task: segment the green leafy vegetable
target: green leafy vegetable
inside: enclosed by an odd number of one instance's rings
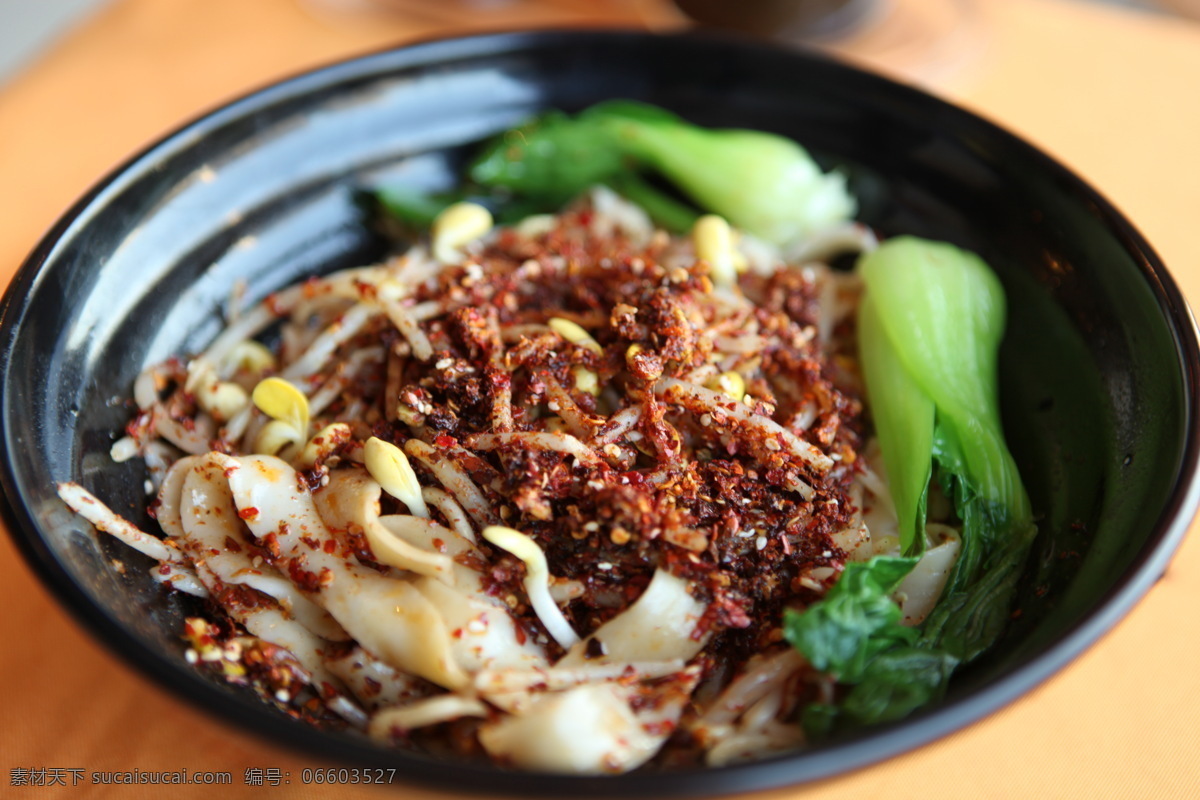
[[[933,401],[912,378],[901,362],[885,332],[874,305],[874,297],[870,295],[861,300],[858,319],[861,363],[866,383],[880,403],[871,407],[885,464],[889,487],[897,513],[902,553],[919,556],[925,545],[924,530],[927,492],[932,471],[931,456],[933,451],[935,410]]]
[[[819,737],[851,727],[898,719],[942,695],[955,667],[978,656],[996,641],[1008,621],[1013,593],[1036,530],[1025,490],[1004,438],[998,406],[997,357],[1005,323],[1005,296],[997,278],[981,259],[952,245],[898,236],[862,258],[858,266],[867,290],[859,308],[859,345],[867,391],[899,520],[903,557],[849,565],[825,598],[802,612],[787,612],[784,635],[819,669],[833,674],[846,690],[838,705],[811,705],[802,720],[810,736]],[[961,551],[937,605],[918,630],[899,625],[900,608],[889,597],[924,551],[927,491],[934,475],[963,523]]]
[[[1002,631],[1009,614],[1013,590],[1035,532],[1028,498],[1005,440],[999,414],[997,357],[1005,322],[1005,298],[997,277],[980,258],[951,245],[904,236],[889,240],[859,262],[869,301],[860,309],[860,324],[869,334],[859,342],[889,482],[905,497],[905,472],[928,473],[935,460],[943,489],[963,523],[962,549],[939,603],[925,624],[922,641],[969,661],[991,645]],[[917,442],[926,440],[925,422],[904,418],[904,411],[919,404],[918,392],[935,408],[935,425],[929,453],[922,459]],[[906,544],[906,552],[918,552],[920,536]],[[919,509],[917,532],[923,530],[923,509]],[[888,450],[888,439],[902,446]],[[905,384],[901,371],[912,380]]]
[[[812,666],[835,677],[842,686],[853,687],[839,705],[814,704],[805,710],[802,721],[809,736],[818,739],[846,728],[895,720],[940,697],[958,659],[943,651],[918,645],[920,631],[900,624],[901,610],[890,597],[919,559],[915,557],[875,557],[866,562],[851,562],[823,599],[801,612],[790,610],[784,613],[784,637],[807,657]]]
[[[467,170],[469,184],[457,198],[417,198],[402,190],[386,189],[378,195],[383,209],[413,223],[467,195],[491,208],[501,222],[514,217],[513,208],[529,214],[556,210],[594,185],[605,184],[643,207],[656,223],[677,233],[688,229],[703,210],[723,215],[731,224],[784,247],[817,229],[849,218],[856,208],[841,174],[824,174],[804,149],[787,138],[759,131],[704,129],[655,106],[627,101],[601,103],[573,116],[552,110],[487,142]],[[646,174],[662,178],[698,205],[696,209],[645,181]]]
[[[615,138],[618,149],[664,176],[703,208],[725,217],[731,224],[785,248],[815,230],[850,218],[856,205],[846,189],[844,177],[837,173],[824,174],[804,149],[790,139],[765,132],[733,129],[717,130],[692,125],[658,109],[649,112],[641,104],[617,102],[598,105],[581,115],[580,120],[606,128]]]
[[[916,630],[899,624],[901,610],[889,596],[894,591],[916,563],[916,558],[876,557],[867,562],[848,563],[837,581],[822,600],[801,613],[790,611],[785,615],[784,633],[787,640],[800,650],[816,669],[836,676],[841,683],[854,684],[861,681],[871,659],[880,652],[896,644],[912,644],[917,638]]]
[[[839,723],[846,728],[898,720],[942,697],[953,671],[960,661],[945,651],[920,647],[897,647],[883,653],[871,661],[860,683],[851,690],[839,706]]]
[[[939,449],[955,473],[967,478],[977,495],[996,513],[1017,523],[1030,521],[1029,503],[1014,462],[1005,444],[998,407],[997,358],[1005,322],[1004,292],[995,275],[981,259],[954,246],[905,236],[891,239],[861,259],[859,269],[871,301],[867,309],[874,313],[904,370],[935,405],[940,428]],[[890,401],[885,390],[876,391],[867,383],[873,409]]]
[[[556,209],[592,186],[605,181],[626,169],[627,161],[607,128],[569,117],[561,112],[551,111],[492,140],[468,169],[468,177],[481,186],[508,190],[514,195],[541,201]]]
[[[440,211],[462,198],[457,196],[425,194],[402,185],[383,187],[375,192],[375,199],[386,212],[401,222],[422,229],[430,227]]]

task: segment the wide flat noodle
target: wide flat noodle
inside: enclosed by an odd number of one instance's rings
[[[331,528],[346,530],[356,527],[365,535],[375,561],[380,563],[448,581],[452,580],[452,560],[444,554],[414,546],[408,542],[397,537],[379,522],[382,487],[364,469],[341,469],[331,475],[329,484],[313,496],[321,517]],[[451,531],[430,520],[420,519],[421,523],[445,532],[447,538],[453,536]]]
[[[224,584],[248,586],[275,598],[287,613],[314,634],[332,641],[345,641],[350,637],[324,610],[306,597],[289,581],[266,563],[254,564],[225,476],[225,458],[217,454],[196,457],[184,477],[180,491],[179,510],[185,550],[191,555],[201,578],[207,572]]]
[[[493,757],[521,768],[560,773],[595,774],[623,772],[640,765],[653,756],[660,746],[661,738],[648,734],[617,686],[608,683],[581,686],[561,692],[545,694],[524,714],[508,716],[480,727],[478,737],[485,750]]]
[[[485,668],[509,668],[524,669],[548,664],[542,649],[530,638],[520,641],[514,621],[506,609],[480,595],[468,594],[429,578],[421,578],[414,582],[416,589],[437,608],[451,634],[451,650],[457,663],[469,672],[474,673]]]
[[[786,687],[796,673],[807,666],[804,657],[793,648],[786,647],[770,655],[756,655],[747,662],[747,669],[735,678],[690,727],[691,734],[707,750],[706,763],[716,766],[762,757],[767,754],[792,749],[805,743],[802,728],[780,719]]]
[[[554,772],[585,774],[620,773],[639,767],[654,756],[676,727],[699,677],[699,670],[694,668],[652,685],[635,684],[627,686],[619,682],[593,683],[536,696],[531,705],[516,714],[483,724],[478,733],[480,742],[490,755],[519,767]]]
[[[326,657],[325,662],[329,671],[341,679],[350,691],[365,707],[371,710],[405,704],[426,697],[434,690],[429,683],[394,668],[360,647],[355,648],[335,658]]]
[[[543,649],[531,640],[520,635],[508,608],[501,599],[487,594],[483,586],[483,576],[453,558],[477,550],[473,544],[442,527],[421,519],[405,515],[390,515],[380,518],[381,523],[396,536],[417,547],[429,550],[439,549],[452,559],[453,588],[445,582],[428,578],[418,579],[414,584],[440,611],[452,635],[452,648],[460,664],[473,673],[483,669],[526,669],[548,665]]]
[[[587,671],[604,680],[604,666],[619,667],[623,672],[607,682],[590,682],[562,690],[530,695],[522,681],[529,673],[484,673],[476,681],[497,691],[493,698],[514,715],[482,726],[478,737],[489,754],[526,768],[575,773],[623,772],[649,761],[677,725],[699,678],[699,669],[682,670],[682,665],[702,649],[706,637],[691,636],[706,606],[689,595],[686,582],[660,569],[637,601],[577,645],[547,673],[546,689],[590,677],[572,672]],[[656,682],[629,681],[628,667],[643,662],[652,670],[641,678],[658,677]],[[662,678],[654,665],[677,665],[674,679]]]
[[[371,718],[369,733],[373,738],[387,740],[395,732],[403,732],[465,717],[487,717],[489,708],[478,699],[450,694],[422,699],[402,706],[381,710]]]
[[[168,470],[158,491],[155,518],[167,536],[177,539],[181,539],[184,533],[181,517],[180,506],[184,482],[193,467],[201,460],[201,456],[187,456],[175,461]]]
[[[689,660],[702,650],[707,637],[693,638],[692,634],[706,606],[689,594],[687,582],[659,568],[641,596],[631,605],[569,651],[556,666],[644,661]],[[599,656],[588,657],[587,652],[600,652]],[[600,645],[590,644],[595,639]]]
[[[165,485],[180,490],[177,502],[184,551],[193,556],[197,578],[212,596],[221,600],[226,613],[258,638],[289,651],[306,671],[310,681],[327,696],[341,692],[341,682],[325,669],[321,654],[329,643],[308,626],[324,631],[336,638],[346,639],[346,633],[318,607],[302,599],[301,615],[307,617],[307,625],[292,617],[294,609],[229,602],[223,589],[224,584],[234,584],[252,570],[246,551],[246,544],[224,476],[224,456],[215,453],[193,459],[180,478]],[[350,721],[365,725],[365,717],[351,705],[342,707]]]
[[[299,487],[297,474],[286,462],[271,456],[250,456],[230,460],[235,468],[230,471],[229,484],[240,514],[259,541],[268,540],[280,549],[280,562],[294,579],[301,578],[305,588],[361,645],[391,665],[453,690],[469,685],[470,677],[456,662],[450,649],[450,635],[436,608],[408,581],[384,576],[365,567],[355,566],[334,553],[338,543],[321,519],[310,494]]]
[[[902,623],[906,625],[919,625],[934,608],[941,596],[961,549],[961,540],[957,532],[945,525],[930,523],[926,527],[929,532],[942,538],[939,543],[928,549],[897,589],[895,596],[901,607],[903,614]]]

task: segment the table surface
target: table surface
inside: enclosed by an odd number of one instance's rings
[[[0,90],[0,184],[6,191],[0,234],[0,285],[4,285],[55,217],[112,165],[186,118],[278,77],[362,51],[429,36],[492,28],[586,24],[671,26],[675,19],[658,0],[545,0],[537,5],[488,0],[391,0],[391,14],[366,14],[335,10],[355,0],[116,0]],[[976,38],[955,68],[934,77],[939,92],[1021,134],[1081,173],[1128,215],[1159,251],[1194,306],[1200,296],[1200,245],[1195,216],[1200,206],[1200,24],[1072,0],[976,0]],[[758,798],[842,798],[1135,798],[1200,796],[1200,762],[1193,735],[1200,730],[1200,685],[1191,674],[1200,658],[1200,638],[1187,632],[1200,608],[1200,543],[1195,525],[1164,578],[1123,622],[1090,651],[1034,692],[972,727],[910,754],[816,786],[762,793]],[[376,790],[299,786],[300,769],[321,765],[235,731],[146,683],[69,619],[21,562],[7,536],[0,536],[0,685],[7,687],[0,723],[0,781],[5,796],[157,797],[156,787],[91,786],[43,788],[9,788],[15,769],[98,771],[149,770],[231,771],[234,785],[220,790],[220,796],[383,797]],[[278,769],[292,775],[292,785],[276,789],[243,786],[246,769]],[[203,786],[173,788],[173,799],[209,794]],[[406,798],[444,796],[406,788]]]

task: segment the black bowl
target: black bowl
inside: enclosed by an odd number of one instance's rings
[[[103,642],[164,686],[235,725],[328,759],[397,768],[402,780],[456,790],[531,795],[633,795],[706,794],[790,784],[826,777],[902,752],[966,725],[1030,690],[1080,653],[1119,620],[1159,577],[1184,534],[1200,497],[1197,334],[1183,299],[1156,255],[1125,219],[1085,183],[1043,154],[992,124],[915,90],[812,56],[757,44],[694,36],[662,37],[630,32],[508,33],[422,44],[341,63],[274,85],[191,122],[113,172],[66,214],[31,255],[5,296],[2,310],[4,482],[12,532],[29,561],[64,604]],[[469,144],[547,107],[575,110],[611,96],[634,98],[666,106],[703,125],[760,128],[792,137],[849,174],[865,220],[887,235],[905,232],[945,240],[978,252],[998,270],[1010,297],[1011,320],[1002,355],[1003,408],[1008,432],[1040,520],[1040,536],[1022,588],[1019,616],[994,651],[957,677],[945,702],[908,720],[810,750],[749,765],[597,778],[521,774],[380,749],[351,736],[321,732],[290,720],[248,693],[206,678],[185,663],[179,633],[188,598],[164,592],[145,574],[150,561],[97,538],[54,496],[55,481],[76,480],[145,525],[142,464],[114,464],[107,451],[130,413],[121,403],[142,366],[179,352],[194,352],[215,335],[232,285],[243,278],[253,299],[307,275],[375,260],[385,246],[361,224],[355,189],[389,179],[432,187],[450,185]],[[117,554],[131,567],[119,576],[108,565]]]

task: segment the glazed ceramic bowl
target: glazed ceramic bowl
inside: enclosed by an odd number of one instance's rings
[[[1187,308],[1161,261],[1128,222],[1082,180],[1002,128],[915,90],[799,52],[715,38],[619,32],[510,33],[427,43],[336,64],[266,88],[189,123],[114,171],[67,213],[33,252],[3,299],[3,483],[11,531],[31,564],[61,601],[95,636],[152,679],[232,725],[326,759],[397,768],[400,780],[459,791],[554,796],[712,794],[811,781],[882,759],[954,731],[1028,691],[1074,658],[1122,617],[1162,573],[1198,505],[1197,340]],[[146,526],[141,462],[112,463],[107,451],[129,415],[121,403],[141,367],[176,353],[196,352],[217,333],[231,288],[242,279],[252,300],[310,274],[375,261],[387,246],[364,226],[355,198],[360,187],[393,181],[431,188],[449,186],[470,144],[548,107],[575,110],[614,96],[664,105],[700,124],[764,129],[800,140],[824,164],[845,170],[864,219],[884,235],[909,233],[952,242],[982,255],[998,272],[1010,297],[1010,325],[1001,356],[1005,426],[1039,517],[1040,534],[1021,589],[1019,618],[992,652],[956,677],[944,703],[901,722],[793,754],[728,768],[652,771],[602,778],[521,774],[479,764],[447,765],[424,755],[382,749],[349,734],[326,733],[293,721],[245,691],[211,680],[185,663],[179,632],[192,600],[163,590],[147,576],[148,561],[96,536],[55,497],[56,481],[75,480]],[[118,554],[129,568],[119,575],[108,564]]]

